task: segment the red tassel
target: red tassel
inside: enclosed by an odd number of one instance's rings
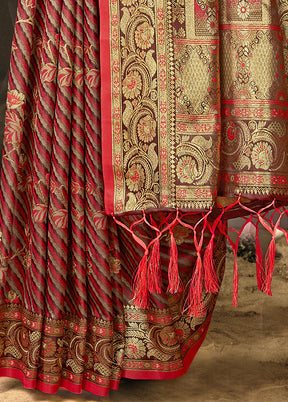
[[[256,264],[257,282],[258,288],[261,292],[263,289],[264,279],[263,260],[262,250],[260,245],[259,236],[259,228],[257,225],[256,230],[255,236],[256,250]]]
[[[235,248],[234,251],[234,259],[235,257],[234,264],[234,268],[233,287],[233,306],[236,307],[238,306],[238,296],[239,278],[238,265],[237,256],[237,252]]]
[[[148,249],[146,249],[144,255],[141,260],[139,264],[137,272],[134,279],[133,289],[134,291],[134,297],[133,299],[135,306],[139,307],[144,309],[148,307],[148,280],[147,275],[148,267],[147,263],[148,259]]]
[[[203,303],[203,281],[202,283],[203,269],[202,262],[200,253],[198,253],[197,260],[194,272],[192,276],[187,300],[188,306],[187,308],[189,316],[200,317],[205,316],[205,311]],[[186,311],[186,308],[183,310]]]
[[[181,280],[179,275],[178,260],[178,251],[174,235],[172,229],[170,232],[170,258],[168,270],[168,277],[169,283],[167,291],[172,294],[174,294],[182,291],[183,290]]]
[[[212,234],[212,236],[207,247],[205,251],[203,263],[204,267],[205,283],[205,289],[207,293],[218,293],[219,289],[219,285],[215,266],[213,256],[214,234]]]
[[[271,285],[274,268],[275,260],[275,236],[273,236],[265,256],[265,280],[263,286],[263,292],[271,296],[272,294],[271,289]]]
[[[154,293],[161,294],[161,272],[160,251],[160,241],[158,236],[154,241],[154,242],[150,256],[148,266],[149,277],[148,282],[149,289],[150,293]]]

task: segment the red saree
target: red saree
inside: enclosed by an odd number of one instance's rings
[[[202,1],[124,0],[58,0],[20,0],[12,49],[1,178],[0,205],[1,260],[0,277],[0,375],[20,378],[25,386],[52,393],[63,387],[77,393],[84,389],[102,395],[117,387],[121,377],[148,379],[174,378],[185,373],[206,335],[223,274],[227,217],[245,213],[258,231],[260,223],[273,235],[264,265],[257,238],[257,267],[259,288],[269,293],[275,249],[274,237],[285,209],[278,203],[287,199],[286,72],[285,5],[259,1]],[[257,64],[267,49],[270,58],[262,77]],[[216,196],[237,198],[223,208]],[[234,304],[237,303],[238,272],[235,264]],[[266,211],[273,205],[278,214],[268,218]],[[238,240],[232,245],[236,256]],[[223,94],[219,93],[223,81]]]

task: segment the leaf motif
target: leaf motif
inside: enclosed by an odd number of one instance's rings
[[[128,192],[128,201],[126,202],[126,206],[127,210],[132,210],[134,209],[137,202],[135,194],[134,194],[130,192],[129,194]]]
[[[169,357],[170,356],[164,353],[160,353],[162,352],[155,348],[152,348],[148,351],[147,356],[148,358],[152,357],[156,357],[159,361],[166,361]]]
[[[56,76],[57,66],[51,63],[47,63],[49,64],[44,65],[41,70],[41,76],[44,82],[53,82]]]
[[[107,227],[107,218],[106,213],[98,211],[100,212],[96,212],[93,216],[93,221],[96,228],[97,229],[101,230],[105,230]]]
[[[79,366],[73,359],[68,359],[66,362],[66,366],[70,366],[73,372],[77,374],[81,374],[83,371],[84,370],[83,367]]]
[[[95,187],[91,182],[87,182],[85,188],[85,189],[87,193],[87,194],[92,195],[94,195],[95,191]]]
[[[72,69],[68,67],[64,68],[59,71],[58,79],[61,86],[63,86],[68,87],[72,85],[73,73]]]
[[[33,8],[36,7],[36,0],[26,0],[26,6],[29,7]]]
[[[89,70],[86,77],[87,77],[88,83],[91,88],[98,88],[100,81],[100,73],[99,71],[95,69],[90,69],[92,70]]]
[[[79,193],[83,192],[84,188],[78,183],[74,181],[72,181],[71,186],[71,190],[72,194],[79,194]]]
[[[75,82],[77,87],[81,87],[83,84],[84,79],[83,70],[77,70],[76,72],[75,70],[74,76]]]
[[[184,142],[189,142],[190,138],[190,136],[188,135],[183,135],[185,136],[181,136],[181,140],[184,144]]]
[[[133,107],[131,102],[130,101],[126,101],[124,102],[125,106],[125,109],[123,113],[122,118],[123,122],[126,127],[129,127],[129,125],[132,115],[133,111]]]
[[[83,225],[84,225],[85,218],[85,214],[84,211],[79,211],[77,214],[77,218],[80,224]]]
[[[155,61],[153,57],[154,52],[153,50],[149,50],[147,53],[146,58],[145,60],[150,70],[151,76],[152,77],[153,77],[157,70],[156,62]]]
[[[15,145],[21,142],[22,134],[22,129],[23,125],[22,120],[18,117],[16,113],[9,111],[8,111],[6,115],[6,121],[5,136],[5,140],[7,143],[11,143]]]
[[[68,225],[68,211],[65,209],[61,209],[52,214],[52,217],[53,221],[58,229],[66,229]]]
[[[257,126],[258,130],[264,129],[262,128],[265,128],[266,124],[266,123],[265,119],[264,121],[260,120],[258,123],[258,128]]]
[[[46,205],[42,204],[37,204],[33,209],[33,216],[34,222],[39,223],[41,223],[45,221],[47,216],[47,213],[48,209]]]
[[[209,163],[206,167],[205,173],[204,174],[202,178],[197,181],[197,184],[198,186],[203,185],[208,182],[209,182],[211,176],[213,172],[213,169],[211,165]]]
[[[32,176],[30,175],[25,175],[24,179],[23,180],[23,176],[19,175],[18,178],[18,183],[17,188],[21,191],[25,191],[27,187],[29,192],[32,190]]]
[[[124,8],[123,11],[123,15],[121,19],[120,25],[121,31],[125,34],[126,34],[128,25],[129,23],[130,17],[130,13],[128,8]]]
[[[201,148],[206,151],[212,147],[212,138],[210,138],[207,140],[201,136],[196,136],[191,142]]]
[[[251,163],[250,158],[245,155],[241,155],[237,161],[233,163],[234,166],[237,170],[241,170],[244,169],[247,165],[247,169],[250,169],[251,167]]]
[[[74,216],[78,221],[82,226],[84,223],[85,215],[84,210],[78,211],[76,211],[78,210],[73,208],[72,211]]]
[[[13,91],[9,91],[7,95],[7,108],[10,109],[16,109],[24,104],[25,99],[25,95],[24,94],[19,92],[16,90],[11,90]]]
[[[157,169],[158,165],[158,157],[155,151],[156,144],[155,143],[151,143],[153,144],[150,144],[148,150],[148,154],[149,160],[152,166],[154,171]]]
[[[34,40],[33,43],[33,47],[32,52],[37,55],[37,57],[40,61],[41,59],[41,55],[43,47],[43,39],[41,37],[37,36]]]

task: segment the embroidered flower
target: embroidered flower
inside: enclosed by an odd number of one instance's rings
[[[273,155],[271,146],[266,142],[260,142],[256,143],[252,150],[252,161],[254,165],[257,169],[260,168],[264,170],[268,170],[271,165],[273,161]]]
[[[197,169],[195,159],[190,156],[183,156],[179,161],[176,169],[177,175],[181,183],[187,183],[191,184],[194,181],[197,174]]]
[[[134,164],[132,165],[131,165],[127,172],[125,176],[127,185],[130,191],[132,191],[136,192],[142,189],[145,181],[145,176],[143,167],[139,164]]]
[[[135,39],[138,46],[143,49],[147,49],[150,48],[153,43],[154,39],[154,28],[147,22],[143,22],[142,24],[137,27],[135,34]]]
[[[138,131],[139,139],[147,143],[152,141],[154,138],[156,134],[156,121],[149,115],[144,116],[146,117],[141,118],[139,123],[138,126]]]
[[[146,350],[144,343],[139,339],[133,338],[128,338],[126,342],[126,346],[125,351],[126,356],[131,359],[139,359],[143,357],[144,357]]]
[[[131,71],[125,78],[123,81],[122,85],[123,91],[124,96],[128,99],[133,99],[139,95],[142,88],[142,82],[140,74],[136,71]]]
[[[250,6],[248,1],[246,0],[240,0],[238,3],[237,9],[237,13],[240,19],[245,20],[249,17],[250,11]]]
[[[215,34],[217,30],[217,19],[213,17],[206,19],[206,25],[207,29],[210,34]]]
[[[249,46],[240,46],[237,51],[237,56],[236,54],[237,60],[237,70],[239,73],[240,74],[249,74],[250,68],[250,51],[248,47]]]

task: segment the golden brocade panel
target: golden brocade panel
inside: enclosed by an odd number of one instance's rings
[[[161,207],[203,210],[212,206],[217,195],[230,196],[241,193],[248,196],[287,195],[287,134],[286,121],[288,113],[287,92],[287,53],[286,24],[287,7],[282,1],[274,2],[263,0],[233,0],[229,1],[199,0],[190,1],[178,0],[112,0],[110,4],[110,33],[112,160],[114,180],[114,211],[119,213],[141,209],[155,209]]]

